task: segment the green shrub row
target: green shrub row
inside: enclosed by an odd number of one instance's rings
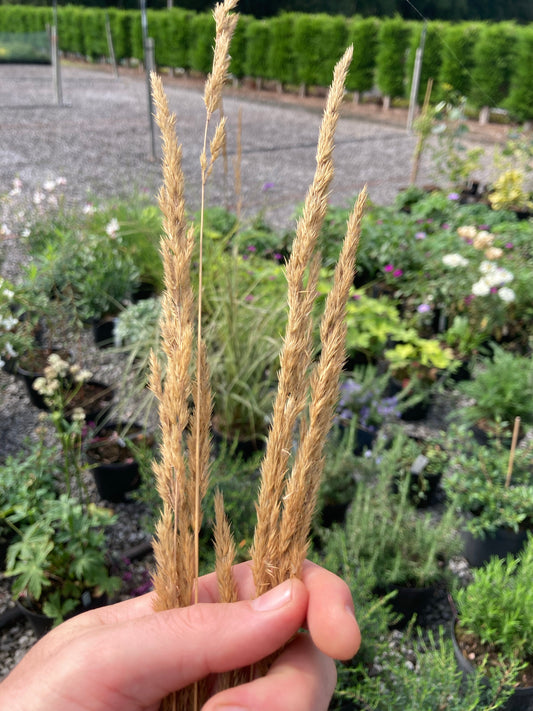
[[[361,93],[376,88],[382,95],[395,99],[408,98],[417,48],[420,44],[424,25],[420,22],[405,21],[399,17],[383,19],[296,13],[285,13],[272,18],[258,20],[250,16],[242,16],[232,48],[232,72],[237,78],[248,77],[275,80],[287,85],[328,86],[333,67],[347,45],[353,42],[356,54],[347,83],[348,90]],[[533,27],[511,23],[466,22],[458,23],[434,21],[426,24],[423,62],[418,100],[422,100],[429,77],[434,80],[433,101],[442,100],[453,91],[457,95],[466,96],[476,109],[485,106],[507,108],[516,119],[523,120],[533,119]],[[94,59],[108,55],[105,27],[106,14],[109,18],[116,56],[119,61],[143,58],[141,19],[138,11],[79,7],[70,5],[58,8],[59,37],[61,50]],[[210,13],[198,13],[180,8],[148,11],[148,31],[155,41],[156,63],[160,66],[177,67],[206,74],[210,70],[215,22]],[[52,20],[51,8],[16,5],[0,5],[0,32],[41,32]]]

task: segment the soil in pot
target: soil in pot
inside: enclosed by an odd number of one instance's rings
[[[458,621],[454,620],[451,631],[453,646],[458,667],[466,674],[472,674],[475,670],[476,659],[480,662],[487,657],[488,668],[495,667],[498,663],[498,656],[494,649],[491,645],[481,643],[475,635],[462,630]],[[517,687],[502,707],[503,711],[533,711],[533,659],[525,660],[527,665],[519,674]]]
[[[102,422],[111,410],[114,394],[113,388],[101,382],[93,380],[90,380],[81,384],[81,385],[69,403],[69,408],[66,414],[68,418],[75,408],[82,408],[85,412],[85,418],[86,422]]]
[[[92,323],[93,338],[96,346],[102,349],[112,347],[114,344],[114,333],[116,321],[116,317],[106,317],[99,320],[94,320]]]

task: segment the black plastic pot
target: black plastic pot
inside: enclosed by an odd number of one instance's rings
[[[127,500],[127,494],[132,491],[137,489],[140,484],[140,476],[138,463],[135,461],[130,462],[124,462],[94,465],[91,471],[94,479],[99,496],[104,500],[114,503],[123,502]]]
[[[488,561],[491,557],[495,556],[503,559],[510,553],[514,555],[520,552],[526,541],[528,530],[526,529],[516,532],[511,529],[500,527],[495,532],[486,534],[485,538],[479,538],[475,537],[467,530],[463,531],[462,534],[464,545],[464,555],[472,567],[479,567]]]
[[[382,597],[394,591],[395,595],[389,599],[388,604],[399,619],[390,626],[394,629],[401,629],[405,628],[413,616],[419,613],[434,601],[436,588],[434,586],[416,587],[409,587],[393,584],[375,588],[373,592]]]
[[[95,319],[92,323],[93,338],[96,346],[102,349],[112,347],[114,344],[114,332],[116,321],[116,317],[106,317],[99,320]]]
[[[505,704],[501,707],[503,711],[533,711],[533,687],[517,687]],[[454,652],[458,668],[462,671],[465,676],[474,673],[475,669],[469,661],[463,654],[456,637],[455,630],[457,623],[456,618],[451,625],[451,634]],[[485,684],[489,685],[489,680],[487,679]]]

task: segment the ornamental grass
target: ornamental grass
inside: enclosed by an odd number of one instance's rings
[[[161,250],[164,268],[164,289],[160,322],[162,360],[152,352],[150,386],[157,399],[161,431],[160,455],[153,468],[162,505],[156,528],[154,585],[157,611],[197,603],[200,528],[202,523],[202,502],[208,487],[212,401],[206,349],[202,332],[202,283],[203,223],[206,185],[214,164],[224,150],[226,121],[222,108],[222,90],[228,78],[230,42],[238,17],[233,11],[238,0],[225,0],[214,7],[216,34],[212,72],[206,80],[204,98],[206,111],[203,149],[200,158],[202,189],[199,234],[198,297],[194,297],[190,274],[195,230],[187,225],[181,152],[176,133],[176,117],[170,113],[161,78],[151,75],[156,119],[162,135],[163,157],[163,183],[158,197],[163,219]],[[250,555],[257,596],[292,576],[299,576],[307,553],[310,530],[324,462],[323,450],[338,399],[339,377],[345,360],[346,304],[355,273],[355,261],[366,194],[363,189],[348,220],[346,234],[320,323],[320,356],[314,356],[312,319],[321,260],[316,246],[327,208],[333,170],[334,135],[344,94],[344,85],[353,50],[350,46],[336,66],[319,134],[315,175],[307,195],[286,269],[287,289],[287,326],[279,358],[278,386],[261,471],[256,530]],[[232,602],[238,598],[232,571],[236,548],[221,496],[216,496],[215,550],[220,602]],[[201,682],[171,695],[163,701],[162,709],[199,709],[214,687]],[[215,690],[237,683],[247,676],[234,672],[217,681]],[[268,662],[254,672],[267,671]]]

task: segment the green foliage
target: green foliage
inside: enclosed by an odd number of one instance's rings
[[[418,92],[416,100],[420,105],[423,103],[429,78],[435,80],[439,74],[441,63],[441,57],[443,37],[445,30],[445,24],[441,22],[431,22],[425,25],[426,31]],[[406,94],[410,96],[416,53],[417,48],[420,46],[423,29],[418,23],[411,33],[409,52],[406,65],[406,72],[408,80],[408,88]]]
[[[455,25],[450,25],[445,29],[442,41],[442,61],[438,79],[440,86],[436,87],[436,98],[444,98],[451,90],[462,96],[468,96],[471,86],[471,72],[473,64],[473,55],[474,47],[478,37],[480,28],[479,24],[465,22]]]
[[[239,79],[245,76],[246,72],[246,54],[248,46],[247,34],[249,24],[254,20],[250,16],[244,15],[240,15],[234,33],[231,44],[231,61],[229,70],[231,75]],[[263,62],[264,65],[264,57]]]
[[[530,533],[526,546],[516,558],[509,554],[505,560],[495,557],[483,566],[473,571],[473,580],[466,587],[457,591],[454,597],[458,612],[458,617],[461,629],[475,635],[481,642],[492,646],[507,660],[524,661],[533,654],[533,618],[530,613],[533,608],[533,587],[531,583],[533,575],[533,537]]]
[[[506,481],[509,462],[509,450],[496,440],[490,447],[482,446],[475,441],[471,433],[462,428],[451,428],[448,435],[454,441],[454,450],[451,455],[447,475],[443,480],[443,486],[450,500],[459,512],[463,514],[465,528],[477,538],[482,538],[488,533],[493,533],[500,527],[509,528],[517,532],[522,525],[530,525],[533,521],[533,478],[531,473],[533,464],[533,448],[531,444],[516,449],[513,470],[510,486],[506,486]]]
[[[346,88],[351,91],[365,92],[373,89],[378,47],[379,19],[372,17],[368,18],[354,17],[348,21],[348,42],[354,45],[354,55],[349,70],[346,82]]]
[[[499,670],[488,683],[484,675],[485,666],[465,678],[456,662],[452,642],[441,627],[436,635],[430,630],[425,639],[419,629],[416,637],[412,632],[408,644],[414,648],[414,658],[407,661],[404,649],[392,645],[383,649],[377,660],[380,672],[371,674],[362,672],[361,668],[341,670],[337,696],[342,700],[355,702],[362,708],[378,711],[427,711],[431,709],[442,711],[462,711],[476,709],[487,711],[503,708],[506,701],[512,693],[517,670],[515,665]]]
[[[393,485],[397,472],[398,454],[404,444],[399,436],[389,449],[375,447],[371,458],[366,465],[374,470],[374,480],[359,483],[343,529],[336,529],[327,546],[346,550],[347,560],[354,566],[369,571],[379,585],[383,587],[392,584],[424,586],[435,583],[444,576],[444,562],[459,549],[459,543],[455,529],[454,511],[449,507],[438,521],[431,513],[422,514],[411,504],[409,494],[410,482],[406,477],[395,492]]]
[[[339,17],[332,17],[325,15],[314,15],[300,14],[295,16],[293,40],[294,44],[294,55],[298,82],[306,86],[329,86],[332,78],[334,65],[341,57],[346,47],[347,39],[346,19]]]
[[[524,423],[531,423],[533,419],[533,411],[531,405],[533,398],[533,363],[530,357],[517,355],[498,346],[493,346],[493,359],[482,359],[482,367],[476,373],[472,380],[460,383],[458,387],[464,395],[473,400],[472,404],[468,404],[456,411],[456,415],[463,423],[474,424],[482,420],[512,427],[515,417],[520,417]]]
[[[211,70],[213,57],[213,53],[215,30],[215,22],[211,13],[202,13],[193,16],[190,21],[190,30],[191,42],[189,48],[189,58],[188,63],[191,69],[204,74],[208,74]]]
[[[473,50],[472,84],[469,99],[473,104],[479,108],[483,106],[497,107],[502,106],[503,102],[509,94],[511,77],[517,60],[516,55],[516,47],[518,36],[517,27],[512,23],[500,23],[496,25],[483,25],[478,39]]]
[[[58,470],[56,446],[48,447],[40,440],[34,442],[24,441],[24,447],[14,456],[8,456],[4,463],[0,465],[0,537],[9,537],[13,534],[17,533],[35,521],[39,517],[41,500],[55,496],[56,482],[54,474]]]
[[[514,69],[511,80],[511,88],[510,95],[505,104],[514,117],[523,121],[527,121],[533,119],[533,75],[531,68],[533,61],[533,27],[529,26],[520,29],[518,35],[516,59],[513,69]]]
[[[270,43],[268,48],[267,63],[267,76],[271,79],[276,79],[282,83],[287,84],[292,84],[296,83],[296,72],[293,42],[294,24],[294,15],[291,13],[283,13],[278,16],[274,17],[269,20],[270,30]]]
[[[67,613],[79,606],[83,592],[88,591],[94,594],[111,593],[118,589],[119,580],[109,575],[105,542],[105,528],[115,521],[111,511],[97,507],[91,504],[87,510],[74,499],[63,494],[57,499],[43,501],[39,519],[23,530],[20,540],[14,542],[8,550],[6,575],[13,578],[12,592],[15,597],[26,596],[43,612],[53,617],[55,624],[59,624]]]
[[[245,74],[252,77],[260,77],[264,76],[265,57],[267,56],[270,39],[269,24],[263,20],[250,20],[246,28],[246,50],[244,66]]]
[[[408,45],[410,33],[410,26],[398,17],[382,20],[379,31],[379,46],[376,63],[376,82],[383,95],[393,98],[403,96],[405,91],[404,81],[405,63],[405,55]]]

